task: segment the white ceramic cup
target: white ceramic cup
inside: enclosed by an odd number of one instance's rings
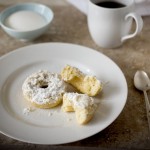
[[[141,32],[143,25],[143,21],[141,17],[142,16],[140,16],[134,12],[134,7],[135,3],[134,0],[89,0],[88,5],[89,5],[88,12],[88,18],[87,16],[88,21],[88,25],[89,31],[93,39],[98,46],[105,48],[115,48],[121,46],[124,41],[126,41],[126,40],[134,37]],[[102,7],[95,4],[98,2],[103,2],[105,1],[118,2],[125,5],[124,7],[116,8],[110,8]],[[133,19],[135,20],[136,24],[136,28],[134,33],[130,33],[131,28]]]

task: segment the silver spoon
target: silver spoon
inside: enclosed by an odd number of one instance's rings
[[[149,128],[150,131],[150,103],[148,99],[147,92],[148,89],[149,91],[150,87],[150,80],[146,72],[142,71],[138,71],[135,73],[134,80],[134,84],[137,89],[140,90],[144,92],[145,101],[146,105],[147,116]]]

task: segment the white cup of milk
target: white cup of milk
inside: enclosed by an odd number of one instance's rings
[[[52,10],[48,7],[44,5],[36,3],[21,3],[23,4],[18,4],[10,7],[1,12],[0,21],[1,26],[4,31],[9,35],[17,39],[24,41],[29,41],[33,40],[41,35],[48,30],[50,24],[54,16]]]
[[[111,0],[107,1],[101,0],[89,0],[88,19],[88,23],[89,31],[93,39],[98,46],[105,48],[115,48],[121,46],[123,42],[134,37],[141,32],[143,26],[143,22],[141,17],[134,12],[134,0]],[[129,33],[132,26],[132,22],[134,18],[136,24],[136,28],[134,33]]]

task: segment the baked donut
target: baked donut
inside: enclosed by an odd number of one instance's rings
[[[71,65],[67,65],[66,68],[65,66],[61,72],[62,79],[68,83],[69,83],[76,88],[82,93],[87,94],[90,96],[96,96],[102,89],[102,84],[95,76],[91,76],[83,74],[78,68],[70,66]]]
[[[65,112],[75,111],[76,118],[78,123],[81,124],[85,124],[89,122],[93,117],[97,107],[98,106],[96,102],[92,97],[90,97],[86,94],[70,93],[65,93],[63,96],[63,101],[62,110]]]
[[[62,101],[63,95],[66,90],[66,86],[64,81],[62,80],[60,75],[55,73],[50,73],[49,71],[45,70],[41,70],[40,72],[34,73],[28,77],[27,78],[24,82],[22,86],[22,89],[24,97],[34,106],[38,107],[39,108],[49,108],[54,107],[61,103]]]

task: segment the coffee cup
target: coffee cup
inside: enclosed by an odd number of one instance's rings
[[[134,37],[141,32],[143,25],[143,21],[141,17],[142,16],[140,16],[134,12],[135,8],[135,4],[134,0],[89,0],[88,3],[88,16],[87,16],[89,32],[90,32],[91,36],[97,45],[104,48],[115,48],[120,46],[124,43],[123,42]],[[135,32],[130,34],[133,21],[134,20],[135,20],[136,26]]]

